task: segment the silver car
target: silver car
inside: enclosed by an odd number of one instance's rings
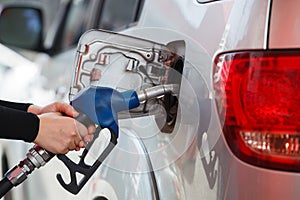
[[[299,184],[299,169],[298,99],[297,91],[299,76],[299,51],[300,41],[298,35],[300,28],[298,13],[300,1],[260,0],[229,0],[211,1],[204,0],[184,1],[168,0],[164,1],[152,0],[145,2],[144,9],[137,26],[124,30],[122,34],[152,41],[164,45],[181,55],[184,59],[175,127],[170,133],[165,133],[162,127],[159,132],[154,128],[150,131],[148,126],[159,127],[158,123],[148,119],[146,126],[143,120],[135,126],[130,126],[132,135],[138,135],[146,144],[155,176],[151,184],[145,186],[139,173],[144,170],[135,171],[137,167],[127,167],[133,161],[120,161],[121,165],[113,164],[106,169],[101,169],[92,191],[95,196],[103,196],[109,199],[297,199],[300,193],[295,186]],[[124,86],[124,78],[119,80],[117,86]],[[112,168],[119,170],[118,176],[111,175],[115,172]],[[118,163],[117,157],[112,156],[111,159]],[[127,160],[134,156],[120,157]],[[116,181],[117,177],[125,182]],[[131,152],[132,146],[126,150]]]

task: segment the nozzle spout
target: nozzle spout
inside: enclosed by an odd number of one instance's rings
[[[137,91],[137,95],[140,102],[151,99],[156,98],[165,94],[171,93],[175,95],[178,95],[179,91],[179,85],[177,84],[164,84],[166,85],[161,85],[148,88],[147,88],[143,90]]]

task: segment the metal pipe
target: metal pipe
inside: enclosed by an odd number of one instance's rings
[[[137,91],[137,95],[140,102],[151,99],[156,98],[165,94],[171,93],[175,95],[178,95],[179,91],[179,85],[177,84],[164,84],[166,85],[161,85],[148,88],[147,88],[143,90]]]

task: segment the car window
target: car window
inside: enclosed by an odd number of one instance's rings
[[[98,28],[113,31],[117,31],[127,27],[131,24],[137,20],[143,0],[104,0],[98,11],[99,17],[94,27],[89,28]],[[69,11],[67,16],[66,25],[63,31],[62,49],[67,49],[72,46],[76,45],[81,35],[87,30],[86,21],[90,16],[87,15],[87,10],[90,5],[92,5],[92,0],[72,0]],[[91,12],[90,15],[96,15],[96,13]]]
[[[141,2],[140,0],[128,0],[124,1],[116,0],[106,0],[104,3],[102,11],[102,15],[100,17],[98,25],[99,28],[109,30],[116,31],[126,27],[135,21],[138,13],[139,6]]]
[[[67,48],[77,43],[78,40],[85,30],[84,24],[85,20],[84,16],[85,16],[86,9],[90,1],[91,0],[73,0],[71,4],[66,23],[66,26],[64,30],[63,36],[64,40],[62,40],[62,45],[63,49]]]

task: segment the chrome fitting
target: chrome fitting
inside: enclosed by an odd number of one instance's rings
[[[19,185],[21,183],[25,180],[26,180],[28,174],[32,173],[32,170],[33,172],[35,168],[38,168],[46,164],[46,163],[55,155],[49,152],[48,152],[40,147],[36,145],[34,147],[30,149],[26,155],[26,158],[23,160],[17,165],[8,171],[5,175],[6,178],[15,186]]]
[[[140,102],[144,102],[143,101],[159,97],[165,94],[171,93],[175,95],[178,95],[179,91],[179,85],[177,84],[167,84],[165,85],[161,85],[148,88],[147,88],[143,90],[137,91],[137,95]]]

